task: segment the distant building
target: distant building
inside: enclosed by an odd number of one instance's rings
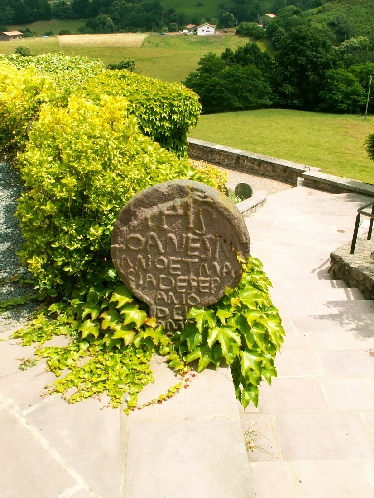
[[[216,26],[208,23],[205,23],[197,27],[197,35],[205,35],[203,36],[209,35],[213,35],[215,34]]]
[[[11,31],[7,32],[1,32],[0,35],[0,40],[5,40],[7,41],[21,39],[23,35],[23,33],[18,31]]]
[[[197,29],[197,25],[193,24],[188,24],[183,30],[182,32],[185,34],[196,34]]]
[[[266,14],[262,15],[264,16],[259,16],[258,20],[258,24],[261,26],[263,26],[265,20],[265,24],[268,21],[273,19],[277,17],[275,16],[277,15],[270,13]]]

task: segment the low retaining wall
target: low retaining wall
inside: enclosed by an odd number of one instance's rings
[[[335,251],[331,253],[331,259],[329,272],[333,279],[341,279],[350,287],[355,287],[359,289],[366,299],[374,299],[374,241],[363,239],[357,239],[355,253],[350,255],[350,244],[346,244]]]
[[[193,159],[206,161],[230,169],[250,174],[274,179],[291,185],[296,187],[298,178],[304,178],[304,186],[335,193],[339,193],[354,192],[374,197],[374,185],[369,184],[346,178],[342,178],[322,173],[320,169],[275,158],[200,140],[190,138],[189,141],[188,153],[189,157]]]

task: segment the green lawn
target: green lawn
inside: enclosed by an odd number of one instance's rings
[[[362,116],[348,115],[337,115],[278,109],[264,109],[259,110],[217,114],[201,116],[197,127],[189,132],[191,137],[300,163],[321,168],[323,172],[343,177],[352,178],[374,184],[374,163],[368,159],[364,146],[364,141],[367,135],[374,132],[374,116],[369,116],[366,121]]]
[[[196,69],[199,60],[206,52],[213,52],[219,54],[224,51],[226,47],[236,48],[247,43],[248,39],[229,34],[217,36],[203,37],[192,36],[152,35],[145,39],[142,47],[112,47],[68,46],[60,47],[57,37],[43,38],[26,38],[22,40],[0,42],[0,52],[7,55],[13,53],[18,45],[28,46],[34,54],[62,52],[66,55],[79,55],[101,59],[105,65],[112,63],[117,63],[123,59],[130,58],[135,60],[136,71],[145,75],[171,82],[184,80],[189,73]]]

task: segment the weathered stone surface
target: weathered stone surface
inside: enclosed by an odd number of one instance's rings
[[[146,189],[132,198],[119,215],[112,234],[112,257],[114,265],[124,283],[139,298],[150,306],[150,312],[166,330],[173,331],[183,327],[189,309],[193,306],[206,306],[215,302],[223,296],[227,286],[234,287],[240,280],[242,269],[237,257],[238,253],[247,259],[249,255],[249,235],[243,218],[233,203],[227,198],[214,189],[194,181],[179,180],[164,183]]]
[[[370,255],[374,247],[374,240],[369,240],[358,238],[356,244],[355,253],[350,255],[350,243],[342,246],[330,254],[331,259],[329,272],[334,279],[341,279],[351,287],[357,287],[362,293],[367,300],[374,299],[374,262]]]

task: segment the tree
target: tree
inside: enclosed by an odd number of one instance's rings
[[[244,36],[253,37],[257,39],[261,39],[265,37],[265,30],[261,27],[255,22],[244,22],[240,23],[236,30],[236,34]]]
[[[324,85],[327,71],[334,69],[337,65],[337,55],[326,32],[319,28],[308,26],[297,26],[284,35],[280,43],[280,50],[275,54],[274,63],[274,71],[272,77],[272,85],[275,103],[280,106],[310,110],[314,110],[318,107],[320,99],[319,94]]]
[[[366,104],[366,93],[365,91],[353,74],[343,69],[333,70],[327,71],[324,87],[320,94],[321,102],[318,107],[318,110],[326,111],[336,113],[359,113],[361,108]]]
[[[83,19],[91,17],[92,13],[91,8],[91,4],[89,0],[72,0],[71,4],[70,4],[74,18],[79,19]]]
[[[53,16],[58,19],[71,19],[73,16],[72,10],[70,4],[69,4],[64,0],[58,2],[53,5]]]
[[[236,20],[233,14],[229,12],[227,12],[221,11],[218,16],[218,23],[220,28],[231,28],[235,26],[236,24]]]
[[[271,90],[269,85],[265,80],[261,71],[252,64],[242,66],[236,63],[228,65],[222,56],[220,57],[212,53],[210,53],[202,57],[198,64],[199,66],[196,72],[191,73],[186,79],[184,84],[196,92],[200,98],[204,113],[213,113],[248,109],[262,107],[270,105]]]
[[[374,62],[366,62],[363,64],[355,65],[350,67],[348,70],[358,81],[364,90],[365,91],[366,99],[368,94],[370,82],[370,77],[374,77]],[[372,114],[374,113],[374,99],[369,99],[368,111]]]
[[[336,37],[336,41],[340,43],[354,36],[356,30],[354,26],[347,21],[346,17],[342,14],[338,14],[329,20],[328,24],[334,33]]]
[[[229,47],[222,53],[220,57],[225,61],[228,66],[238,64],[242,66],[246,66],[251,64],[258,68],[265,76],[271,71],[272,62],[268,54],[261,51],[261,50],[256,43],[248,43],[245,45],[237,48],[237,49],[234,53]]]

